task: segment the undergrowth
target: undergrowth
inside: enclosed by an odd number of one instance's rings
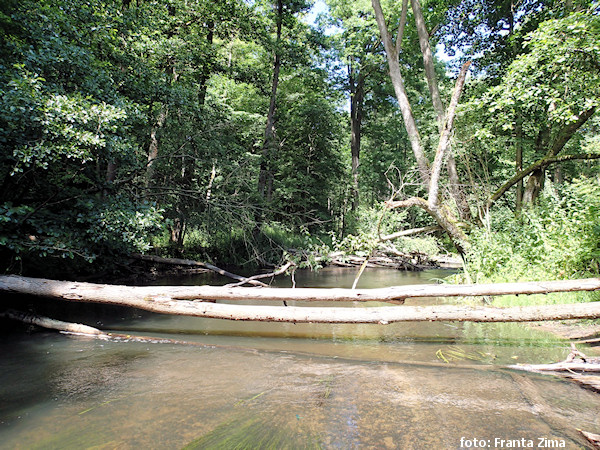
[[[488,283],[572,279],[598,276],[600,256],[600,179],[581,178],[566,186],[558,186],[548,183],[537,205],[526,209],[517,215],[507,209],[497,209],[487,217],[487,222],[484,227],[475,230],[470,234],[472,247],[466,258],[464,272],[455,276],[455,282]],[[500,296],[493,301],[495,305],[506,306],[584,302],[600,300],[599,293],[560,293],[556,294],[523,296]]]

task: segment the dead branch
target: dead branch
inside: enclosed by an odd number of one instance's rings
[[[28,324],[34,325],[49,329],[72,333],[90,335],[98,335],[103,334],[99,329],[81,324],[66,322],[19,311],[10,309],[0,313],[0,317],[18,321]]]
[[[295,263],[290,261],[275,271],[264,274],[259,274],[249,277],[242,281],[238,283],[232,283],[225,286],[231,287],[242,286],[243,284],[247,284],[254,280],[274,277],[285,273],[290,267],[295,266]]]
[[[255,286],[260,286],[264,287],[268,286],[252,277],[248,278],[232,273],[211,264],[187,259],[171,258],[165,258],[153,255],[133,254],[132,257],[140,260],[163,264],[186,266],[195,266],[204,268],[229,278],[234,279],[240,282],[239,284],[251,284]]]

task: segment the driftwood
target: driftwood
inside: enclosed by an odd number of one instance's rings
[[[244,284],[248,284],[252,281],[267,278],[271,278],[285,273],[289,269],[296,264],[292,262],[288,262],[277,270],[272,272],[262,274],[258,274],[250,277],[245,278],[244,280],[237,283],[233,283],[226,286],[230,287],[234,287],[241,286]]]
[[[378,267],[405,270],[410,270],[419,271],[428,268],[437,267],[437,263],[432,263],[422,257],[425,256],[416,252],[410,253],[403,253],[389,246],[380,246],[379,251],[374,255],[367,257],[352,255],[340,255],[336,253],[328,255],[330,259],[329,263],[335,265],[345,267],[360,267],[367,262],[365,267],[374,268]]]
[[[81,324],[66,322],[19,311],[11,309],[0,313],[0,317],[23,322],[24,323],[39,326],[44,328],[56,330],[70,333],[90,335],[98,335],[103,334],[99,329]]]
[[[133,254],[132,257],[143,261],[153,262],[160,264],[165,264],[198,267],[212,271],[226,277],[236,280],[242,284],[250,284],[256,286],[261,286],[266,287],[267,285],[257,280],[258,277],[243,277],[220,268],[209,263],[186,259],[172,258],[165,258],[153,255]]]
[[[594,357],[588,357],[577,349],[574,343],[571,343],[571,351],[565,360],[561,362],[549,364],[527,365],[516,365],[508,366],[511,368],[525,371],[542,373],[549,372],[568,372],[572,374],[576,372],[595,373],[600,373],[600,358]]]
[[[512,365],[508,368],[531,372],[541,373],[556,372],[577,372],[596,373],[600,373],[600,363],[572,362],[558,362],[560,363],[540,364],[529,365],[527,364]]]
[[[576,431],[579,431],[587,440],[592,445],[594,449],[600,449],[600,434],[596,434],[588,432],[579,429]]]
[[[521,293],[542,293],[568,291],[587,291],[600,289],[600,279],[594,278],[580,280],[480,285],[419,285],[374,289],[318,289],[314,288],[292,289],[274,289],[204,286],[144,286],[136,287],[60,281],[12,276],[0,276],[0,292],[17,293],[82,302],[89,302],[128,306],[159,313],[224,319],[287,322],[352,323],[377,323],[384,324],[403,321],[463,321],[486,322],[515,322],[588,318],[600,318],[600,302],[506,308],[472,307],[457,305],[372,307],[366,308],[288,307],[209,303],[190,299],[223,300],[319,301],[396,301],[417,297],[431,297],[497,295]]]

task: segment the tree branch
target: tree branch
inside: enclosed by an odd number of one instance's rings
[[[552,164],[575,160],[596,159],[600,159],[600,154],[592,153],[586,153],[584,154],[574,154],[558,156],[547,156],[532,164],[516,174],[502,186],[488,199],[487,206],[489,207],[499,199],[514,185],[536,170],[543,167],[547,167]]]
[[[434,66],[433,57],[429,41],[430,36],[427,29],[419,0],[411,0],[411,4],[419,37],[419,43],[422,54],[423,62],[425,70],[427,82],[435,112],[436,112],[438,124],[441,133],[444,122],[444,107],[442,102]]]
[[[408,0],[403,0],[402,5],[401,16],[397,34],[395,48],[396,54],[399,54],[402,48],[402,41],[407,18]]]
[[[448,150],[453,129],[453,125],[459,100],[462,92],[471,61],[467,61],[462,67],[456,82],[455,87],[448,110],[446,115],[434,161],[432,166],[429,190],[429,207],[433,209],[437,208],[439,200],[439,180],[444,159]]]

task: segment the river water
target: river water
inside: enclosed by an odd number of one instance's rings
[[[387,448],[394,449],[525,448],[542,444],[568,448],[586,448],[575,429],[600,433],[600,395],[554,377],[521,373],[503,368],[506,364],[556,362],[568,355],[568,345],[541,331],[515,324],[407,323],[384,325],[348,325],[247,323],[158,315],[130,311],[117,315],[87,310],[81,313],[90,325],[100,324],[106,331],[173,339],[181,342],[104,341],[49,332],[26,333],[17,331],[0,335],[0,449],[75,449],[284,448]],[[391,270],[367,269],[358,287],[366,288],[431,282],[448,274],[443,271],[406,272]],[[299,287],[350,287],[356,271],[329,267],[319,272],[304,271],[295,275]],[[220,280],[203,275],[159,280],[163,284],[216,283]],[[283,287],[291,282],[283,278],[275,283]],[[431,303],[435,300],[414,300],[411,304]],[[67,305],[71,315],[76,305]]]

